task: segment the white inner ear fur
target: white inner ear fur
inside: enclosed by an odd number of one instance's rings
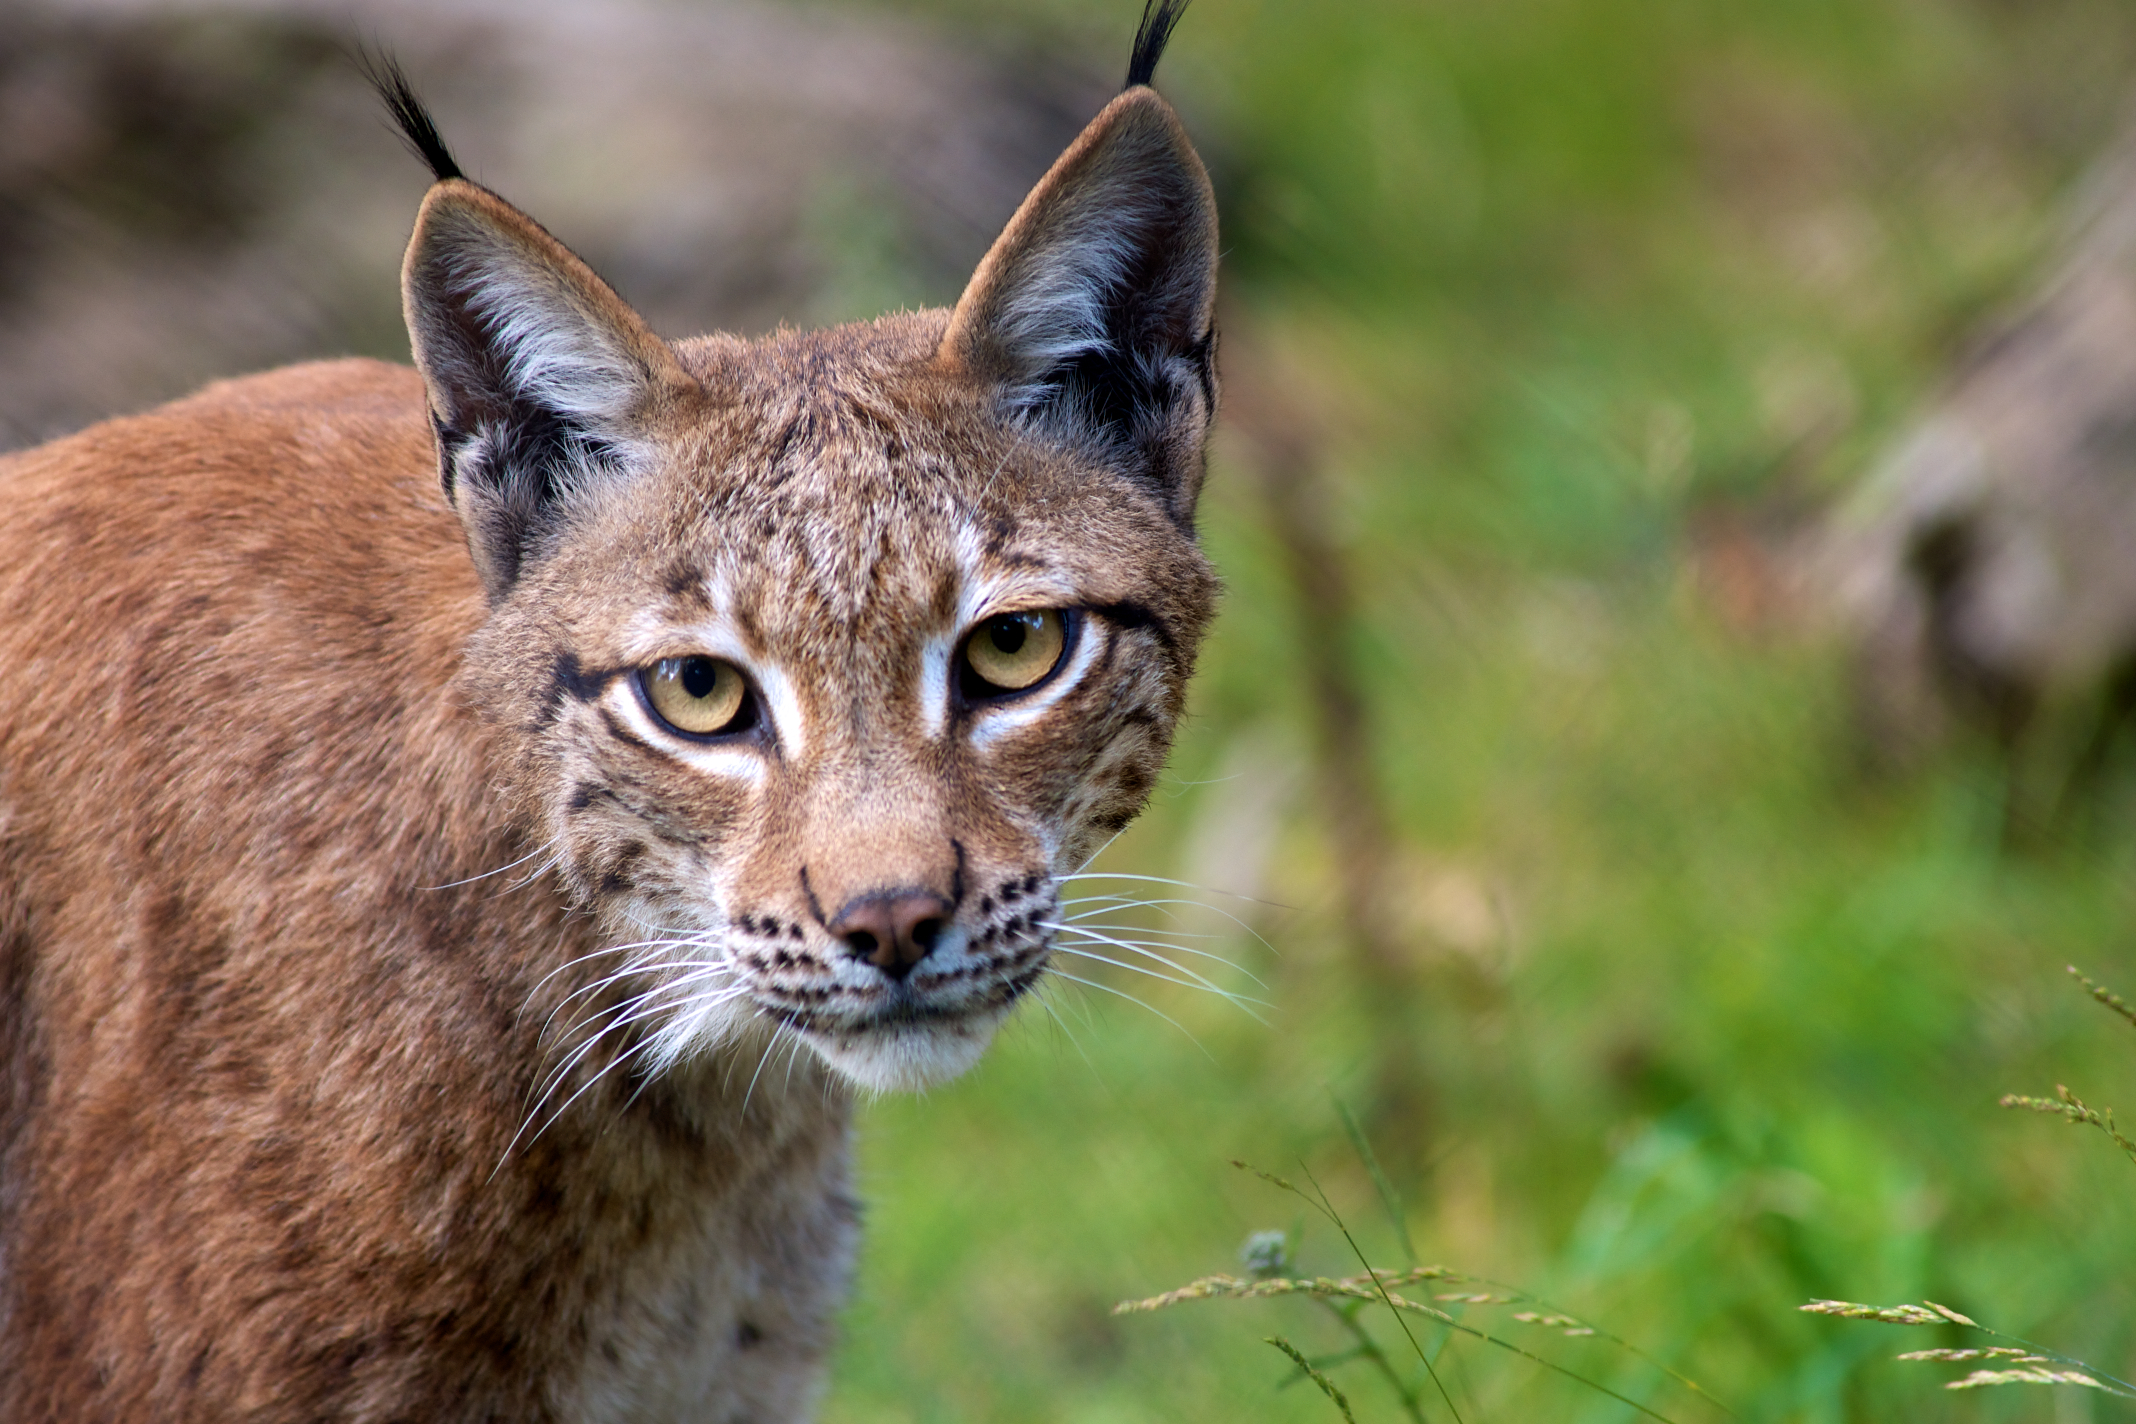
[[[505,359],[505,378],[513,392],[605,437],[621,438],[645,387],[645,372],[599,320],[593,319],[579,306],[567,284],[503,240],[480,229],[464,232],[449,268],[453,285],[488,331],[491,343]]]
[[[548,470],[556,488],[577,507],[584,507],[621,483],[615,477],[619,469],[626,472],[638,464],[640,451],[630,441],[603,439],[612,450],[621,451],[622,460],[601,457],[586,441],[568,434],[563,448]],[[459,457],[458,479],[473,484],[485,479],[484,468],[507,446],[500,442],[505,433],[492,423],[480,427],[479,436]]]
[[[1050,225],[1043,242],[1017,261],[995,323],[994,340],[1011,365],[1010,404],[1024,407],[1044,401],[1051,389],[1041,378],[1085,355],[1116,350],[1105,321],[1109,304],[1128,284],[1131,258],[1144,246],[1147,227],[1163,218],[1147,191],[1127,175],[1108,172],[1069,210]]]

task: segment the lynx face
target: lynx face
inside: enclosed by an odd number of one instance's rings
[[[1215,587],[1191,531],[1213,380],[1214,213],[1205,175],[1167,105],[1139,86],[1108,107],[1033,192],[952,312],[920,312],[818,333],[662,342],[588,269],[528,219],[442,162],[409,250],[404,296],[449,491],[494,606],[462,677],[470,696],[506,733],[508,793],[582,905],[605,917],[617,944],[598,979],[601,1022],[653,1068],[748,1035],[792,1033],[856,1085],[917,1087],[962,1072],[1046,967],[1060,883],[1140,809],[1165,754]]]

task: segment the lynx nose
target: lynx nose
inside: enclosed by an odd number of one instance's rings
[[[932,891],[900,890],[865,896],[848,903],[826,929],[843,941],[851,955],[873,965],[893,979],[901,979],[927,955],[949,925],[950,902]]]

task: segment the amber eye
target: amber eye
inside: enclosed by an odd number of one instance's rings
[[[693,735],[711,735],[741,731],[749,725],[753,706],[745,680],[732,664],[708,657],[693,656],[664,659],[638,674],[650,708],[674,730]]]
[[[1000,614],[981,623],[966,640],[964,650],[969,690],[982,697],[1027,689],[1042,681],[1060,662],[1066,641],[1067,625],[1063,612],[1053,610]]]

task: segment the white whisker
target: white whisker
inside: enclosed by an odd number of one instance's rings
[[[725,966],[713,966],[707,970],[678,978],[662,984],[657,991],[652,991],[633,1002],[632,1012],[611,1027],[627,1027],[660,1014],[679,1015],[690,1010],[715,1008],[746,995],[746,985],[731,985],[707,995],[688,995],[678,1004],[648,1002],[658,997],[672,994],[702,980],[718,978]],[[672,1056],[664,1052],[663,1059]]]
[[[535,997],[556,976],[595,959],[639,949],[680,948],[700,948],[711,941],[687,940],[652,940],[612,946],[592,951],[552,968],[530,991],[519,1012],[523,1015]],[[658,967],[659,962],[647,958],[590,987],[600,987],[620,977]],[[567,1004],[587,991],[583,988],[566,997],[563,1003]]]
[[[1096,1065],[1047,995],[1042,994],[1033,996],[1053,1024],[1068,1041],[1093,1074],[1097,1076],[1102,1085],[1103,1079],[1098,1073]]]
[[[1075,919],[1059,925],[1064,930],[1126,933],[1149,937],[1153,943],[1166,944],[1187,952],[1218,959],[1228,964],[1232,962],[1223,956],[1176,941],[1220,941],[1230,939],[1230,935],[1156,928],[1138,922],[1120,921],[1106,921],[1093,924],[1083,919]]]
[[[1055,945],[1056,952],[1115,967],[1124,971],[1143,975],[1177,987],[1211,993],[1265,1025],[1267,1021],[1251,1006],[1274,1007],[1261,1000],[1250,1000],[1203,983],[1199,984],[1186,979],[1175,978],[1145,967],[1117,960],[1088,950],[1062,945]]]
[[[528,872],[515,881],[509,883],[492,898],[499,898],[530,886],[539,880],[563,860],[563,852],[559,849],[534,869]]]
[[[1169,907],[1185,905],[1207,910],[1217,910],[1204,902],[1178,897],[1152,899],[1124,896],[1085,896],[1066,899],[1061,902],[1062,907],[1091,905],[1096,908],[1078,911],[1072,918],[1087,918],[1093,915],[1143,909],[1154,909],[1169,919],[1177,920],[1181,917]]]
[[[577,1032],[597,1023],[590,1036],[544,1079],[541,1092],[544,1101],[569,1073],[604,1037],[618,1029],[627,1027],[649,1016],[660,1006],[658,1001],[702,978],[712,977],[725,966],[716,964],[707,964],[688,974],[665,980],[604,1010],[593,1011],[575,1022],[566,1033]]]
[[[617,1055],[613,1061],[595,1072],[591,1078],[560,1105],[556,1109],[528,1141],[530,1146],[546,1131],[548,1126],[554,1125],[578,1100],[606,1079],[608,1075],[631,1060],[646,1045],[639,1045],[637,1049]],[[516,1134],[513,1143],[508,1145],[506,1152],[507,1159],[518,1138]],[[606,1036],[606,1029],[587,1045]],[[541,1104],[536,1104],[535,1115],[539,1113]],[[544,1104],[549,1095],[545,1094],[543,1100]],[[533,1120],[530,1114],[529,1123]]]
[[[772,1052],[778,1045],[782,1034],[791,1032],[787,1025],[773,1020],[772,1025],[772,1032],[746,1090],[741,1112],[745,1116],[752,1100],[754,1089]]]
[[[716,1007],[746,993],[746,986],[736,984],[702,997],[689,993],[691,986],[705,980],[722,978],[728,970],[724,964],[706,963],[688,973],[665,979],[609,1010],[609,1020],[599,1031],[605,1033],[630,1026],[661,1014],[676,1014],[690,1007]],[[679,997],[683,1000],[680,1004],[669,1002]]]
[[[1077,997],[1071,1003],[1086,1030],[1093,1030],[1096,1025],[1088,999]],[[1052,993],[1056,981],[1062,977],[1058,973],[1049,972],[1041,983],[1039,992],[1057,998],[1061,996]],[[1051,1003],[1051,997],[1045,1001]]]
[[[1112,937],[1091,927],[1048,924],[1043,927],[1085,936],[1090,939],[1149,958],[1190,979],[1196,984],[1223,997],[1232,998],[1233,994],[1190,968],[1180,964],[1157,952],[1159,948],[1210,959],[1247,977],[1264,989],[1268,987],[1263,981],[1221,955],[1187,946],[1164,944],[1156,945]]]
[[[1136,996],[1094,980],[1085,979],[1056,968],[1049,972],[1056,978],[1120,997],[1138,1005],[1171,1025],[1189,1039],[1194,1045],[1214,1062],[1214,1058],[1193,1034],[1175,1020]]]
[[[537,846],[526,855],[503,866],[459,880],[435,886],[421,887],[427,891],[439,891],[463,886],[507,872],[551,850],[554,845],[554,841],[546,841]]]
[[[1229,939],[1227,935],[1154,928],[1137,922],[1107,921],[1094,924],[1079,920],[1060,924],[1056,927],[1064,931],[1116,933],[1133,934],[1148,937],[1150,942],[1178,948],[1182,951],[1218,959],[1228,964],[1229,960],[1213,952],[1173,941],[1199,940],[1203,941]]]
[[[633,1107],[651,1086],[657,1076],[657,1072],[645,1074],[618,1110],[619,1118]],[[656,1040],[648,1039],[633,1047],[626,1056],[630,1058],[636,1058],[650,1051],[656,1045]]]
[[[547,1102],[568,1075],[571,1069],[605,1037],[605,1030],[593,1035],[538,1087],[538,1095],[513,1137],[508,1143],[497,1165],[493,1170],[491,1181],[502,1168],[539,1117]],[[531,1146],[546,1129],[546,1124],[527,1142]],[[556,1120],[552,1116],[548,1121],[552,1123]]]
[[[1158,908],[1170,918],[1178,918],[1172,911],[1160,907],[1191,906],[1222,916],[1273,953],[1275,948],[1246,920],[1218,906],[1190,898],[1133,899],[1129,897],[1085,896],[1060,901],[1063,907],[1110,900],[1118,902],[1113,908],[1119,909],[1140,908]],[[1078,918],[1109,911],[1103,906],[1099,909],[1083,912]],[[1265,906],[1271,902],[1251,901]]]
[[[657,935],[686,937],[695,935],[716,933],[718,928],[700,924],[693,927],[661,925],[641,918],[624,910],[622,915],[641,928]]]
[[[727,966],[718,964],[666,981],[628,999],[607,1012],[575,1025],[582,1028],[595,1019],[606,1018],[540,1085],[539,1096],[506,1149],[499,1170],[526,1135],[527,1129],[543,1116],[543,1109],[573,1071],[596,1047],[613,1034],[671,1006],[658,1002],[695,981],[713,976]],[[657,1047],[657,1039],[650,1039],[618,1055],[547,1116],[528,1141],[529,1145],[559,1119],[570,1107],[617,1068]],[[713,1006],[730,1000],[745,991],[738,985],[728,990],[692,1002]]]
[[[552,1011],[542,1030],[546,1033],[550,1022],[576,999],[599,991],[613,984],[629,979],[668,970],[685,969],[695,974],[704,970],[719,970],[729,967],[726,960],[656,960],[648,959],[631,964],[622,969],[581,987],[565,997]]]
[[[1128,873],[1078,871],[1065,876],[1052,877],[1057,885],[1086,880],[1118,880],[1159,884],[1187,890],[1210,894],[1276,909],[1288,909],[1292,907],[1235,892],[1219,890],[1171,878]],[[1198,901],[1188,900],[1181,903],[1203,903]]]
[[[615,1025],[613,1020],[643,1000],[641,995],[606,1012],[610,1022],[601,1023],[556,1066],[545,1075],[536,1086],[537,1097],[530,1112],[530,1122],[568,1077],[573,1069],[604,1040]],[[604,1015],[590,1014],[574,1023],[568,1033],[586,1029]]]
[[[1092,904],[1100,908],[1081,912],[1085,914],[1104,913],[1119,908],[1132,908],[1148,903],[1126,896],[1113,895],[1062,898],[1057,903],[1065,913],[1072,907]]]
[[[1121,961],[1087,950],[1057,946],[1058,952],[1144,976],[1183,989],[1214,993],[1230,1002],[1230,997],[1207,989],[1188,980],[1175,978],[1145,967]]]

